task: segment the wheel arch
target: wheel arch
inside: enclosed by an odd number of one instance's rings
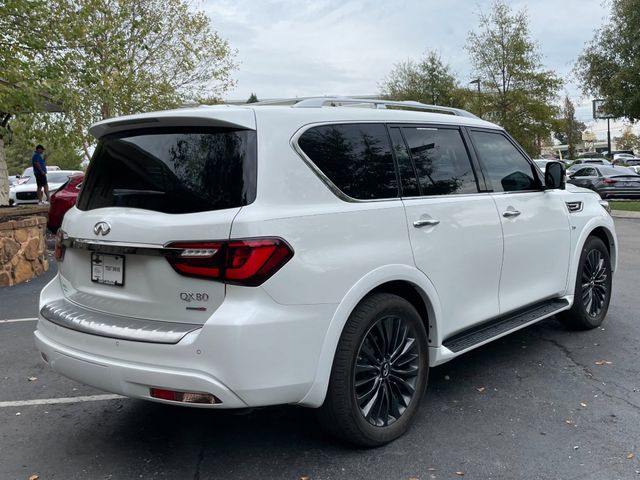
[[[592,237],[600,238],[607,248],[610,256],[612,273],[617,270],[618,254],[618,248],[614,225],[612,219],[608,225],[598,219],[593,219],[583,228],[581,234],[576,242],[571,263],[570,274],[567,287],[567,294],[573,295],[575,288],[575,283],[582,250],[588,238]]]
[[[395,294],[409,301],[418,311],[423,319],[429,342],[429,347],[437,346],[441,342],[439,325],[440,313],[440,305],[435,288],[426,275],[414,267],[406,265],[388,265],[374,270],[359,280],[347,293],[338,306],[331,321],[325,337],[319,358],[314,382],[305,397],[301,400],[300,404],[305,406],[318,407],[322,404],[326,395],[329,379],[338,342],[348,319],[351,313],[361,301],[373,294],[382,292]]]

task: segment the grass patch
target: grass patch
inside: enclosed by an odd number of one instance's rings
[[[640,212],[640,201],[609,201],[610,206],[612,210],[631,211],[635,211]]]

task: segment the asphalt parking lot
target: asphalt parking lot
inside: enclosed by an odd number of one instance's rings
[[[403,438],[381,449],[361,450],[340,444],[318,429],[312,411],[291,406],[240,412],[194,410],[108,396],[55,374],[42,363],[32,341],[39,289],[53,276],[55,265],[45,276],[26,284],[0,290],[0,478],[25,480],[36,474],[41,479],[303,479],[496,479],[640,479],[640,220],[616,219],[621,255],[609,314],[601,329],[578,333],[566,331],[553,318],[509,336],[432,370],[426,398],[413,427]]]

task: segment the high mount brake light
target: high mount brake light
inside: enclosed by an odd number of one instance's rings
[[[247,286],[259,286],[275,273],[293,257],[293,250],[285,241],[279,238],[258,238],[215,242],[175,242],[166,246],[173,252],[165,257],[177,273],[187,276],[222,281],[226,283]]]

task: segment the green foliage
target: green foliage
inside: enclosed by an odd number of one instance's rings
[[[211,103],[235,83],[230,75],[236,67],[234,50],[212,27],[210,19],[204,12],[194,10],[188,0],[0,0],[0,205],[7,202],[6,168],[2,135],[8,133],[7,122],[12,116],[51,110],[52,105],[62,106],[64,113],[47,120],[40,116],[33,120],[31,127],[26,128],[27,121],[23,117],[13,125],[13,144],[9,151],[12,168],[18,168],[28,144],[33,140],[50,145],[51,162],[76,164],[78,144],[86,152],[92,140],[86,131],[93,122],[110,117],[169,108],[206,98]]]
[[[610,21],[598,30],[579,58],[575,69],[583,84],[584,92],[605,100],[605,111],[616,117],[626,117],[634,122],[640,119],[640,0],[612,0]]]
[[[382,82],[379,87],[385,98],[396,100],[413,100],[428,104],[433,104],[457,107],[462,107],[465,103],[462,91],[449,65],[445,64],[436,52],[432,51],[425,54],[424,58],[417,63],[411,60],[404,61],[395,65],[393,70]]]
[[[60,92],[59,98],[79,132],[84,132],[95,121],[116,116],[176,107],[183,103],[197,102],[200,98],[217,96],[235,84],[230,75],[236,67],[234,59],[236,53],[222,37],[212,28],[210,20],[204,12],[192,10],[185,0],[116,0],[112,2],[101,0],[56,0],[60,3],[61,31],[72,47],[61,55],[67,87]]]
[[[509,6],[501,0],[494,2],[490,14],[479,14],[479,30],[470,32],[468,38],[466,48],[469,53],[476,75],[480,78],[482,89],[481,113],[483,117],[502,126],[532,155],[537,156],[544,139],[550,136],[555,119],[558,115],[558,107],[554,105],[562,83],[554,72],[543,70],[537,44],[530,37],[526,11],[512,12]]]
[[[259,101],[257,96],[255,93],[251,93],[251,94],[246,103],[248,104],[253,103],[255,103]]]
[[[13,119],[11,125],[12,132],[10,139],[5,146],[6,160],[9,174],[19,174],[27,167],[31,166],[31,157],[37,144],[45,145],[47,157],[47,165],[57,165],[62,169],[81,169],[80,164],[82,159],[81,148],[78,138],[71,129],[69,123],[65,121],[61,114],[21,114]]]
[[[640,136],[634,134],[630,126],[626,126],[623,130],[621,136],[615,138],[616,145],[619,150],[632,150],[636,152],[640,151]]]
[[[576,147],[582,140],[582,132],[587,129],[585,124],[576,120],[575,115],[575,107],[567,95],[565,95],[564,104],[561,117],[556,120],[554,127],[554,136],[562,145],[568,145],[567,158],[574,159],[576,154]]]

